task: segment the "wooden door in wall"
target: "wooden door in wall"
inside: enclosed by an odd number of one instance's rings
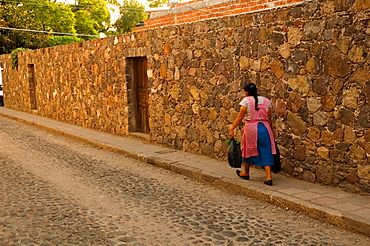
[[[36,110],[37,108],[36,91],[36,86],[35,73],[34,64],[28,64],[28,81],[29,87],[30,105],[30,109],[32,110]]]
[[[136,58],[132,58],[133,72],[133,87],[135,102],[136,105],[134,106],[135,114],[134,112],[135,117],[134,121],[136,126],[136,132],[144,133],[149,135],[149,124],[148,101],[148,89],[147,66],[147,59],[144,57],[138,57]]]

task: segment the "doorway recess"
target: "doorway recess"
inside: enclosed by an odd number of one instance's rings
[[[128,85],[129,101],[129,113],[130,117],[129,122],[129,133],[147,138],[150,130],[149,127],[148,98],[148,88],[147,65],[147,61],[146,57],[135,57],[133,58],[126,58],[126,77]]]
[[[35,71],[34,64],[28,64],[28,81],[29,87],[30,105],[30,109],[33,110],[37,110],[36,90],[36,86]]]

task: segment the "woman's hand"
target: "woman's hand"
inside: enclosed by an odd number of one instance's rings
[[[240,125],[241,122],[247,111],[247,108],[245,106],[241,106],[241,108],[239,112],[237,117],[234,122],[229,128],[229,132],[230,138],[233,138],[235,136],[234,131],[235,128]]]
[[[235,136],[234,131],[234,130],[231,126],[229,129],[229,134],[230,138],[234,138],[234,134]]]

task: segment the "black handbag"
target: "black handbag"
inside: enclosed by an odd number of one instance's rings
[[[232,138],[228,140],[228,162],[231,168],[240,168],[242,163],[242,157],[240,145],[240,142],[235,140],[236,139]]]
[[[276,154],[274,156],[274,164],[271,168],[271,169],[273,173],[277,173],[281,171],[281,167],[280,152],[277,144],[275,141],[276,150]]]

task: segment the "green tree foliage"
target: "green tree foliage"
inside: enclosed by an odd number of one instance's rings
[[[3,5],[0,5],[0,26],[7,28],[25,29],[38,30],[42,30],[42,24],[36,21],[34,21],[35,17],[35,13],[29,5],[24,5],[7,4]],[[17,30],[0,29],[0,54],[9,53],[16,48],[21,47],[35,49],[43,47],[47,44],[48,40],[46,35],[40,35],[40,33],[28,32],[21,31]]]
[[[110,15],[108,7],[108,3],[112,1],[98,0],[80,0],[77,5],[71,5],[72,9],[75,14],[76,23],[75,26],[77,33],[91,35],[97,35],[98,33],[107,31],[110,27]]]
[[[24,30],[34,30],[48,32],[69,33],[74,34],[97,35],[110,27],[110,14],[108,8],[108,3],[114,4],[117,0],[82,0],[76,1],[76,4],[66,4],[57,2],[54,0],[10,0],[0,1],[0,54],[9,53],[13,50],[20,47],[34,49],[46,47],[56,43],[53,39],[49,39],[56,34],[26,31]],[[79,38],[90,39],[95,37],[85,36],[79,36]],[[81,39],[70,38],[71,43]]]
[[[85,40],[96,38],[102,31],[108,35],[114,35],[128,32],[139,23],[147,18],[147,13],[144,12],[144,6],[134,0],[126,0],[121,6],[118,2],[122,0],[76,0],[74,4],[68,4],[53,0],[0,0],[0,54],[9,53],[13,50],[20,47],[32,49],[47,47],[52,45],[65,44],[69,42],[80,42],[82,37]],[[112,27],[109,8],[113,6],[119,7],[121,15],[114,24],[116,31],[112,32],[107,31]],[[60,34],[64,36],[66,33],[75,34],[81,34],[86,35],[70,38],[55,38]],[[37,30],[38,32],[32,31]]]
[[[68,5],[55,3],[48,0],[38,0],[37,5],[32,5],[32,11],[34,20],[42,25],[42,30],[45,31],[61,32],[66,33],[76,33],[74,26],[75,22],[75,18],[73,13],[71,9]]]
[[[149,7],[153,8],[158,7],[162,7],[166,4],[170,2],[169,0],[150,0],[148,1],[149,3]]]
[[[146,13],[145,12],[145,6],[134,0],[125,0],[121,6],[120,7],[120,17],[114,24],[115,29],[116,27],[116,34],[121,33],[127,33],[131,31],[131,28],[136,26],[141,22],[148,18],[148,14]]]
[[[95,20],[90,18],[88,12],[84,10],[79,10],[75,12],[75,16],[76,20],[75,28],[79,34],[96,35],[98,35],[98,31],[95,29],[96,25],[96,21]],[[85,39],[89,39],[90,38],[84,37]]]

